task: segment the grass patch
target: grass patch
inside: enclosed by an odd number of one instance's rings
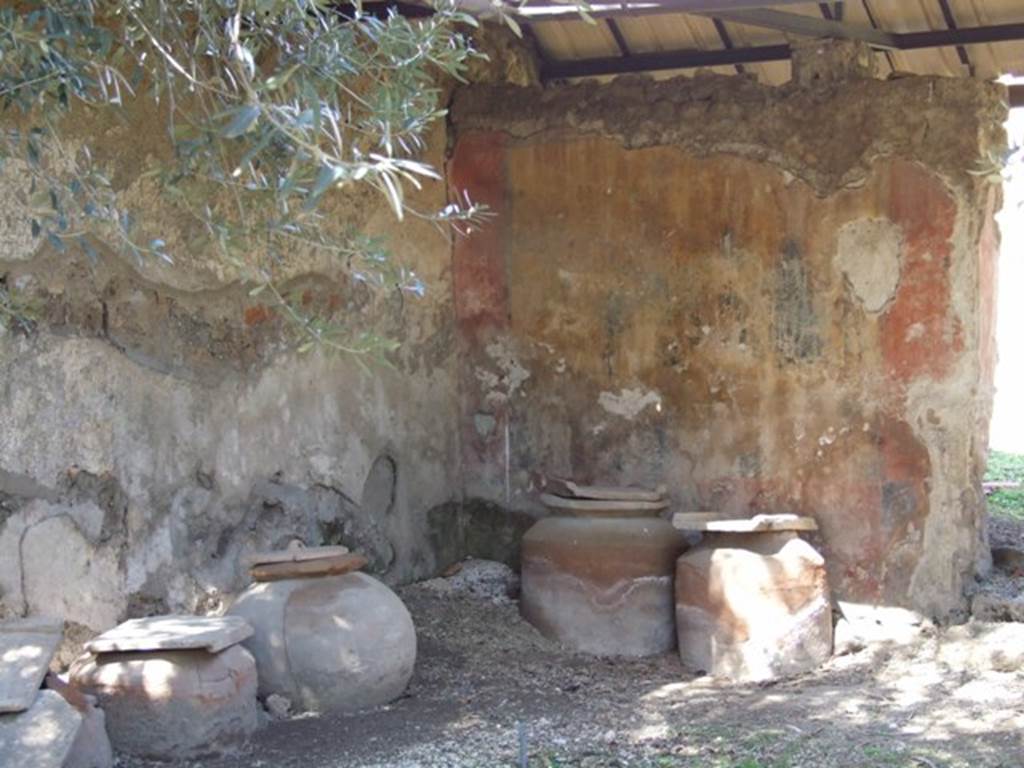
[[[989,451],[985,481],[1001,481],[1024,482],[1024,454],[1016,454],[997,451]]]
[[[989,451],[985,482],[1017,482],[1024,483],[1024,454],[1015,454],[996,451]],[[991,514],[1024,521],[1024,488],[1018,489],[1000,489],[988,496],[988,509]]]

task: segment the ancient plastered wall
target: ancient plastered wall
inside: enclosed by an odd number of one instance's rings
[[[617,81],[539,90],[476,86],[457,95],[453,120],[457,137],[449,167],[452,179],[497,208],[497,225],[456,244],[453,274],[458,333],[463,344],[461,418],[467,495],[531,506],[530,470],[543,469],[597,482],[667,484],[678,509],[802,513],[817,517],[835,591],[840,598],[905,604],[940,615],[954,611],[979,555],[983,508],[979,485],[991,395],[992,316],[998,188],[972,174],[1001,143],[1002,95],[998,87],[966,81],[927,79],[830,81],[827,68],[778,90],[740,78]]]
[[[460,489],[455,430],[455,349],[451,323],[450,242],[427,222],[397,222],[382,198],[354,196],[328,210],[329,222],[383,237],[395,260],[417,271],[426,287],[425,296],[373,296],[332,260],[297,251],[283,284],[312,309],[331,311],[404,342],[388,366],[333,353],[298,354],[290,325],[269,309],[263,296],[251,297],[214,253],[192,248],[189,223],[167,213],[155,191],[139,190],[136,180],[160,146],[140,146],[138,136],[158,136],[163,127],[149,116],[131,113],[126,126],[98,126],[98,151],[127,199],[144,206],[139,218],[161,229],[177,264],[132,263],[104,250],[97,265],[32,241],[16,192],[21,180],[15,172],[4,180],[9,214],[0,233],[0,275],[36,302],[38,324],[32,333],[0,332],[0,614],[47,614],[65,617],[82,637],[107,628],[127,616],[163,611],[214,610],[248,582],[240,561],[246,552],[283,545],[295,536],[308,544],[345,543],[368,554],[372,571],[393,582],[425,577],[450,563],[437,561],[437,541],[451,549]],[[411,201],[424,211],[444,206],[446,187],[437,182]],[[433,135],[429,158],[442,165],[444,129]]]

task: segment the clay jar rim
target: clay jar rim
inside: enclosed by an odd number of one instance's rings
[[[541,501],[553,517],[586,518],[660,518],[665,509],[669,507],[669,502],[665,500],[655,502],[587,499],[574,499],[559,497],[548,494],[542,494]]]
[[[588,518],[599,519],[614,519],[618,518],[639,519],[664,519],[658,510],[635,510],[609,511],[595,510],[591,511],[558,509],[547,507],[550,517],[584,519]]]

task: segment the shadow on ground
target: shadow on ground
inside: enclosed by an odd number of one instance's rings
[[[1024,673],[1012,659],[993,664],[988,656],[979,658],[962,632],[955,636],[925,628],[914,645],[876,647],[836,659],[813,675],[768,685],[725,686],[686,673],[674,656],[632,661],[594,659],[559,649],[520,620],[515,606],[434,594],[413,586],[401,592],[416,620],[419,636],[418,668],[406,696],[386,707],[350,717],[306,716],[271,723],[242,755],[191,763],[204,768],[323,768],[395,766],[519,766],[520,732],[525,735],[530,768],[610,766],[746,768],[901,766],[984,768],[1024,767]]]

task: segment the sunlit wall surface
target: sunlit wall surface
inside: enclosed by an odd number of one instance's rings
[[[996,391],[990,437],[990,447],[997,450],[1024,453],[1024,333],[1024,161],[1019,150],[1014,155],[1004,193],[1005,201],[1003,210],[999,217],[1002,240],[999,270],[999,286],[997,332],[999,359],[995,377]],[[1024,108],[1012,110],[1008,126],[1011,146],[1019,148],[1024,144]]]

